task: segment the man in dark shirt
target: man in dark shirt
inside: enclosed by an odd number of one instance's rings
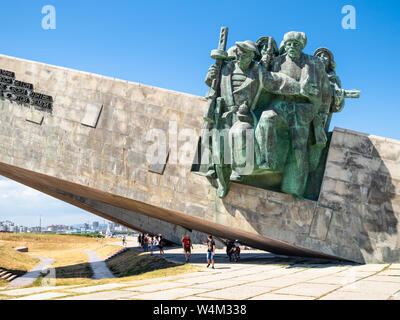
[[[209,267],[212,262],[212,268],[215,269],[214,266],[214,259],[216,246],[214,241],[211,235],[208,235],[207,238],[207,242],[202,244],[207,246],[207,264],[208,262],[207,268]]]
[[[141,232],[138,236],[138,242],[141,247],[142,247],[142,236]]]
[[[158,244],[160,252],[160,255],[164,255],[164,249],[163,251],[164,241],[161,234],[159,234],[158,239]]]

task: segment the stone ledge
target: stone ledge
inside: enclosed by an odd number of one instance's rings
[[[109,76],[105,76],[98,74],[85,71],[82,71],[65,67],[58,66],[44,63],[36,61],[19,58],[14,57],[0,54],[0,59],[4,58],[4,59],[13,61],[17,61],[30,64],[30,65],[35,64],[44,67],[48,67],[64,71],[73,72],[81,75],[85,75],[102,79],[110,80],[120,82],[126,84],[131,84],[153,89],[153,88],[158,90],[170,93],[174,93],[176,94],[198,99],[202,101],[207,101],[206,98],[191,94],[172,90],[168,89],[160,88],[136,82],[129,81],[116,78]]]

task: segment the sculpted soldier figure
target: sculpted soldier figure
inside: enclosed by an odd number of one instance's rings
[[[259,38],[256,43],[258,49],[260,53],[260,63],[268,70],[270,70],[270,68],[275,57],[279,55],[279,51],[276,44],[275,40],[271,37],[267,37],[266,36]]]
[[[360,91],[356,90],[345,90],[341,89],[341,82],[335,71],[336,65],[333,54],[329,49],[322,47],[315,50],[314,56],[319,57],[324,64],[326,72],[327,72],[332,92],[332,99],[330,107],[328,119],[326,122],[325,131],[328,132],[333,112],[334,113],[341,112],[344,106],[345,101],[343,100],[346,98],[360,98]]]
[[[277,57],[273,63],[272,71],[282,73],[303,84],[303,93],[289,96],[279,95],[272,101],[269,110],[263,111],[256,130],[256,139],[260,152],[258,161],[260,165],[278,171],[283,171],[283,177],[281,191],[292,194],[300,199],[304,193],[310,168],[310,158],[314,159],[312,168],[318,161],[313,157],[313,153],[321,150],[325,147],[327,140],[324,128],[328,115],[331,98],[330,87],[324,65],[318,58],[304,54],[302,51],[306,45],[307,40],[304,32],[292,32],[285,34],[283,43],[285,51],[283,55]]]

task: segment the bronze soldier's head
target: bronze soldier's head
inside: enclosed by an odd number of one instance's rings
[[[290,31],[284,35],[284,40],[283,38],[285,52],[286,52],[289,57],[293,60],[297,60],[300,56],[307,43],[307,38],[304,32],[302,32]]]
[[[274,39],[271,37],[263,36],[265,37],[260,37],[256,42],[257,47],[260,54],[260,58],[268,54],[272,55],[273,56],[277,56],[279,53],[279,49],[278,51],[277,45]],[[269,48],[272,52],[268,52]]]
[[[315,56],[321,59],[322,62],[324,63],[326,71],[329,72],[334,71],[336,68],[336,64],[334,60],[334,57],[332,53],[329,49],[322,47],[320,48],[319,48],[314,52],[314,56]]]
[[[236,42],[236,47],[237,47],[236,51],[237,59],[239,66],[243,69],[247,69],[250,65],[256,54],[258,54],[258,50],[256,46],[252,41],[248,40],[246,41],[240,42]]]

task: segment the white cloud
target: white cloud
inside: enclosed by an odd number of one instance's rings
[[[10,202],[12,201],[15,204],[22,204],[32,206],[46,201],[46,205],[55,205],[58,201],[55,199],[36,190],[10,180],[0,180],[0,198],[1,202],[5,201]]]
[[[10,220],[20,225],[31,226],[38,226],[39,216],[42,216],[43,225],[54,224],[77,224],[90,221],[100,221],[101,218],[69,204],[28,187],[8,179],[0,177],[0,221],[5,220]]]

